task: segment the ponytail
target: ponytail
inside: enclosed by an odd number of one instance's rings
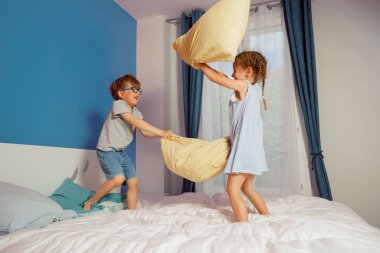
[[[262,80],[262,96],[264,109],[267,110],[267,103],[264,95],[265,81],[266,80]]]

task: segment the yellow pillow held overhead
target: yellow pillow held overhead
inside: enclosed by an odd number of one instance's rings
[[[250,0],[221,0],[210,8],[190,29],[187,33],[176,39],[173,46],[180,58],[195,69],[199,68],[197,63],[204,63],[230,61],[234,61],[238,49],[246,32],[248,22],[250,5]]]
[[[206,181],[223,172],[225,165],[227,161],[230,149],[228,142],[223,138],[215,140],[211,142],[193,138],[187,138],[175,135],[169,138],[161,138],[161,146],[162,156],[165,164],[173,173],[195,182],[201,182]]]

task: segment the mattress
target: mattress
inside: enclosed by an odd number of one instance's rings
[[[319,198],[294,195],[284,198],[274,198],[265,200],[271,213],[269,216],[258,215],[247,200],[249,211],[249,222],[235,223],[226,193],[218,193],[211,197],[202,193],[187,193],[177,196],[163,196],[159,194],[139,194],[138,210],[122,210],[115,212],[104,212],[54,223],[44,228],[22,230],[0,237],[0,252],[55,252],[134,252],[197,252],[239,253],[248,252],[364,252],[380,252],[380,230],[368,224],[350,208],[340,203]]]

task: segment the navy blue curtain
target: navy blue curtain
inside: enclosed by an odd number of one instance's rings
[[[283,4],[284,16],[290,48],[294,74],[296,83],[297,91],[304,119],[305,126],[307,133],[309,148],[311,152],[312,171],[314,172],[320,196],[325,199],[332,200],[332,196],[324,162],[321,147],[320,136],[319,119],[318,100],[315,56],[313,32],[311,9],[311,0],[283,0]]]
[[[202,92],[203,80],[203,73],[199,70],[194,69],[183,61],[182,62],[182,69],[183,91],[185,125],[186,137],[193,138],[198,138],[199,123],[200,119],[201,105]],[[191,16],[186,16],[186,14],[182,12],[181,19],[181,34],[185,34],[199,18],[203,15],[204,11],[202,10],[193,10]],[[195,192],[195,183],[184,178],[183,180],[182,193],[187,192]]]

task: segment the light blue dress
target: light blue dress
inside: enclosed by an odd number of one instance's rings
[[[260,175],[264,171],[268,171],[263,144],[263,126],[261,114],[262,90],[260,84],[251,84],[247,80],[247,85],[249,86],[247,94],[243,100],[237,100],[234,92],[232,95],[229,104],[230,129],[231,149],[229,157],[225,167],[224,173],[228,174],[233,173],[246,173]]]

